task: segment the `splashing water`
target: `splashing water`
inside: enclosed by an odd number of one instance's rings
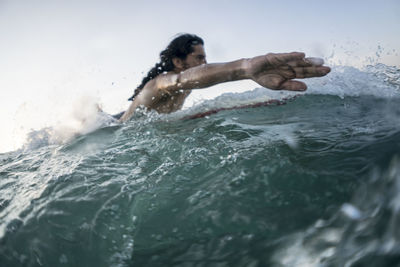
[[[398,223],[400,216],[400,201],[399,197],[400,183],[400,161],[396,155],[392,160],[387,170],[383,172],[376,170],[372,174],[370,180],[356,191],[350,203],[345,203],[337,213],[327,220],[319,220],[311,227],[305,231],[294,235],[281,242],[281,248],[277,250],[273,258],[276,266],[397,266],[400,262],[400,237],[398,227]]]
[[[399,69],[377,64],[362,70],[350,67],[334,67],[331,76],[310,80],[308,92],[295,98],[293,93],[274,92],[261,88],[239,94],[230,93],[172,114],[163,115],[138,111],[134,119],[125,124],[116,124],[109,116],[94,109],[93,116],[64,139],[58,137],[57,128],[48,128],[32,133],[23,150],[0,154],[0,266],[362,266],[367,263],[373,266],[397,266],[400,262],[398,223],[399,211],[399,156],[400,146]],[[227,110],[199,119],[183,119],[188,116],[211,109],[247,105],[272,99],[286,99],[286,104]]]

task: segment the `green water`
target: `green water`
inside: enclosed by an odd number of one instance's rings
[[[378,64],[361,70],[350,67],[335,67],[327,77],[307,80],[309,88],[306,94],[287,100],[286,104],[223,111],[201,119],[181,119],[204,111],[251,104],[271,98],[281,99],[289,95],[260,88],[240,94],[226,94],[171,115],[138,112],[134,119],[123,125],[116,124],[105,114],[99,114],[100,122],[97,130],[57,143],[54,129],[47,128],[31,132],[23,150],[0,154],[0,266],[264,266],[400,266],[400,198],[400,105],[400,69]]]
[[[393,184],[399,178],[395,157],[400,152],[400,107],[396,98],[378,98],[371,96],[344,97],[321,95],[306,95],[290,100],[284,105],[224,111],[203,119],[183,120],[173,116],[142,116],[124,125],[109,126],[79,137],[63,145],[49,145],[30,150],[1,154],[0,185],[0,217],[2,238],[0,242],[0,266],[300,266],[306,262],[311,266],[342,266],[347,262],[353,262],[353,266],[360,266],[372,256],[378,266],[398,264],[399,235],[395,220],[400,214],[391,206],[398,202],[396,186],[388,186],[395,191],[389,195],[380,188]],[[356,236],[365,238],[360,246],[350,245],[342,232],[358,233],[349,229],[350,225],[357,225],[364,221],[341,214],[341,207],[348,202],[370,219],[367,229]],[[332,230],[333,239],[322,247],[306,240],[323,239],[323,231]],[[392,243],[396,244],[385,251],[371,250],[366,244],[379,239],[383,246]],[[382,177],[392,171],[392,182],[388,182]],[[377,210],[376,205],[361,206],[369,201],[380,203]],[[291,259],[293,247],[296,243],[297,258]],[[356,202],[366,192],[372,196]],[[394,237],[389,240],[384,239],[385,234]],[[312,248],[314,254],[305,254]]]

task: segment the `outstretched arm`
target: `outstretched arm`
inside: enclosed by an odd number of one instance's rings
[[[322,65],[324,60],[313,58],[305,58],[304,53],[294,52],[292,53],[269,54],[248,59],[243,59],[231,62],[225,63],[207,64],[191,68],[181,73],[175,74],[170,73],[157,77],[156,86],[159,90],[172,92],[176,90],[187,89],[205,88],[219,83],[247,79],[251,79],[264,87],[275,90],[305,91],[307,87],[305,83],[293,80],[299,78],[306,78],[323,76],[330,72],[330,68]]]
[[[186,90],[202,88],[225,82],[246,79],[251,79],[264,87],[276,90],[304,91],[307,87],[305,83],[293,79],[316,77],[324,76],[330,72],[330,67],[323,66],[323,60],[315,58],[305,58],[304,53],[292,52],[294,53],[269,54],[248,59],[242,59],[235,61],[226,63],[206,64],[191,68],[179,73],[170,72],[165,74],[162,74],[147,83],[139,95],[137,95],[129,108],[120,119],[119,121],[123,122],[131,118],[136,108],[141,105],[151,108],[164,94],[172,94],[180,90]]]

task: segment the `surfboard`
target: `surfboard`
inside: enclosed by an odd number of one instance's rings
[[[294,96],[289,98],[285,98],[281,100],[276,99],[272,99],[267,101],[258,102],[249,104],[233,106],[234,107],[223,107],[209,110],[191,115],[186,116],[182,118],[183,120],[190,119],[197,119],[206,117],[217,113],[222,111],[229,110],[239,109],[254,108],[265,106],[278,105],[282,105],[286,104],[288,100],[294,99],[297,96]],[[119,113],[111,116],[114,118],[118,120],[124,113],[125,112],[121,112]]]
[[[203,118],[217,113],[221,111],[239,109],[255,108],[265,106],[278,105],[282,105],[286,104],[288,99],[276,100],[278,99],[271,99],[271,100],[260,102],[253,103],[251,104],[241,105],[230,107],[225,107],[213,109],[203,112],[192,115],[185,116],[183,119],[194,119]]]

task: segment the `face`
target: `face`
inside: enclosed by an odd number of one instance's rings
[[[206,58],[206,56],[203,45],[199,44],[194,46],[193,47],[193,52],[187,55],[186,59],[182,60],[177,64],[176,65],[177,68],[183,70],[197,66],[207,63]]]

